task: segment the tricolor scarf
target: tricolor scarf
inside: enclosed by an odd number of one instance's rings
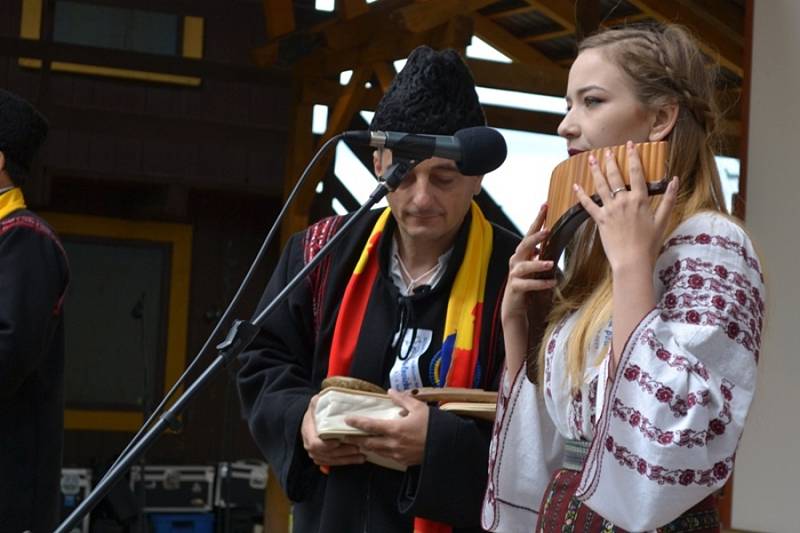
[[[439,374],[446,376],[445,386],[458,387],[473,387],[478,356],[484,295],[489,262],[492,250],[493,230],[476,203],[471,203],[471,221],[464,258],[454,280],[448,300]],[[379,268],[378,243],[391,213],[388,207],[382,213],[375,224],[345,290],[334,330],[328,365],[328,376],[348,376],[359,335]],[[449,525],[416,517],[414,524],[414,533],[445,533],[453,530]]]
[[[26,206],[24,198],[21,189],[15,187],[0,195],[0,220],[1,220],[13,212],[25,208]]]

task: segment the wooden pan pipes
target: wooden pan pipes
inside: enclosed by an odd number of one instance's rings
[[[596,204],[603,205],[595,190],[594,183],[588,162],[589,155],[593,154],[599,163],[602,171],[606,172],[603,153],[604,147],[577,154],[557,165],[552,172],[548,195],[548,210],[545,227],[550,228],[550,236],[542,248],[541,259],[557,261],[578,228],[589,216],[578,200],[572,186],[578,183]],[[669,181],[665,177],[669,147],[668,141],[639,143],[635,145],[641,160],[649,195],[664,194]],[[628,171],[627,151],[625,145],[610,147],[625,184],[630,189],[630,178]]]

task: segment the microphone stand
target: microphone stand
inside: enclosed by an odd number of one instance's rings
[[[406,175],[419,162],[414,160],[399,159],[386,170],[387,178],[379,184],[366,201],[342,226],[336,233],[319,251],[315,256],[252,321],[236,320],[224,341],[217,346],[218,355],[202,373],[175,402],[124,456],[120,458],[99,483],[72,513],[60,524],[54,533],[66,533],[97,505],[102,498],[108,493],[129,468],[154,442],[168,427],[177,427],[179,415],[193,398],[211,379],[217,371],[235,359],[256,337],[264,320],[285,300],[288,295],[329,252],[341,239],[352,225],[359,220],[378,202],[388,193],[396,189]]]

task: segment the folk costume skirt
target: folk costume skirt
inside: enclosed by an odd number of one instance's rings
[[[575,496],[582,472],[564,468],[555,472],[544,497],[539,512],[539,517],[535,531],[539,533],[569,533],[574,532],[597,533],[626,533],[624,530],[609,522],[581,502]],[[716,506],[716,496],[711,495],[687,511],[674,521],[658,529],[657,533],[720,533],[720,523]],[[631,505],[635,506],[636,502],[632,500]]]

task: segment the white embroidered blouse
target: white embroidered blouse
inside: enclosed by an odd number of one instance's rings
[[[576,496],[604,518],[629,531],[648,531],[665,525],[724,485],[733,468],[734,456],[754,392],[764,310],[764,280],[751,240],[740,226],[718,213],[700,213],[683,222],[667,239],[653,271],[658,305],[644,317],[625,344],[615,375],[609,375],[609,353],[611,324],[594,341],[594,353],[587,354],[587,369],[579,392],[573,396],[566,375],[566,349],[577,314],[565,317],[547,341],[542,391],[525,378],[524,367],[516,376],[504,376],[490,451],[489,480],[483,507],[483,528],[501,533],[533,530],[540,504],[552,474],[561,467],[564,439],[584,439],[592,442]]]

